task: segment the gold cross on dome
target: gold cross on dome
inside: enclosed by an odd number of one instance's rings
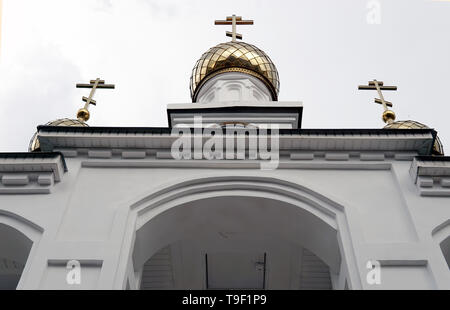
[[[95,79],[97,80],[91,80],[89,84],[76,84],[77,89],[78,88],[90,88],[91,90],[89,97],[87,97],[83,96],[82,99],[85,103],[84,108],[82,108],[78,111],[77,116],[78,120],[82,122],[86,122],[90,118],[89,107],[91,104],[94,105],[97,103],[93,98],[97,89],[115,89],[115,85],[113,84],[105,84],[105,81],[100,79],[100,78]]]
[[[385,100],[383,95],[382,90],[396,91],[397,90],[397,86],[384,86],[384,83],[381,81],[377,81],[376,79],[368,82],[368,85],[362,85],[358,86],[359,91],[360,90],[377,90],[379,97],[374,99],[374,102],[383,106],[384,110],[383,117],[383,121],[386,123],[392,123],[395,119],[395,113],[387,108],[389,107],[393,108],[393,104],[390,102]]]
[[[255,21],[251,20],[243,20],[241,16],[237,16],[233,14],[234,15],[226,17],[226,20],[217,20],[215,21],[215,25],[232,25],[232,32],[227,31],[225,36],[232,37],[232,42],[236,42],[236,38],[242,40],[243,36],[240,34],[236,32],[237,25],[253,25]]]

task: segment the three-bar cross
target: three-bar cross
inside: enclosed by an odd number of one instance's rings
[[[251,20],[243,20],[241,16],[237,16],[233,14],[234,15],[226,17],[226,20],[217,20],[215,21],[215,25],[232,25],[232,30],[231,32],[227,31],[225,36],[232,37],[232,42],[236,42],[236,38],[242,40],[243,36],[240,34],[236,32],[237,25],[253,25],[255,21]]]
[[[76,84],[77,89],[78,88],[90,88],[91,90],[89,97],[87,97],[83,96],[82,99],[85,103],[84,108],[80,109],[77,114],[77,118],[81,121],[84,122],[90,119],[89,106],[90,104],[95,105],[97,103],[93,98],[95,94],[96,89],[115,89],[115,85],[113,84],[105,84],[105,81],[98,78],[95,80],[91,80],[89,84]]]

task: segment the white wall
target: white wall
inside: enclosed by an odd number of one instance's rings
[[[232,102],[272,101],[272,96],[266,85],[258,79],[250,75],[236,72],[231,72],[227,73],[223,73],[216,76],[207,81],[201,88],[197,97],[197,103],[226,102],[234,101]]]
[[[95,288],[100,289],[125,288],[127,277],[132,275],[134,269],[130,265],[134,242],[134,232],[142,220],[133,210],[133,204],[146,197],[150,202],[152,193],[185,181],[211,177],[228,177],[268,178],[297,184],[308,191],[323,195],[324,199],[344,208],[342,214],[336,218],[347,225],[336,228],[348,230],[349,238],[340,240],[340,248],[344,251],[343,259],[350,267],[349,274],[356,274],[352,280],[351,288],[377,289],[386,288],[399,288],[450,289],[450,271],[437,240],[433,238],[432,231],[450,218],[449,197],[421,197],[408,172],[411,161],[384,160],[388,168],[375,168],[372,162],[350,171],[347,167],[327,169],[320,158],[309,162],[312,168],[283,168],[272,171],[264,171],[255,169],[217,168],[202,168],[202,161],[198,161],[195,168],[131,168],[115,167],[115,163],[127,160],[121,159],[95,160],[80,156],[75,158],[66,158],[68,169],[61,182],[55,184],[50,195],[0,195],[0,211],[15,214],[43,228],[42,239],[37,243],[20,287],[26,289],[63,288]],[[80,260],[84,269],[82,287],[68,286],[65,281],[67,271],[65,263],[72,259]],[[366,281],[367,270],[366,265],[369,260],[381,260],[382,280],[381,285],[369,285]],[[156,215],[163,210],[155,208],[151,214]],[[91,162],[90,167],[84,167],[86,162]],[[261,191],[261,196],[270,195]]]

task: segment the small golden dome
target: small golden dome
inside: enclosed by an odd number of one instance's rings
[[[396,117],[396,115],[393,111],[389,110],[385,110],[382,115],[382,118],[385,123],[387,123],[395,121]]]
[[[83,127],[90,127],[85,123],[75,119],[71,119],[65,118],[64,119],[60,119],[46,123],[45,125],[48,126],[67,126],[72,127],[70,126]],[[39,141],[37,137],[37,131],[33,136],[30,142],[29,147],[29,151],[31,152],[36,151],[40,151],[40,145]]]
[[[197,62],[192,71],[190,82],[190,88],[192,101],[196,102],[198,93],[202,85],[211,78],[225,72],[240,72],[252,75],[260,80],[267,86],[271,93],[273,101],[277,101],[280,85],[278,72],[274,64],[268,56],[261,50],[255,46],[244,42],[229,42],[222,43],[208,50]]]
[[[385,126],[384,128],[387,129],[425,129],[429,128],[428,126],[413,120],[408,120],[404,121],[400,121],[394,122]],[[433,155],[444,155],[443,145],[442,145],[441,141],[437,135],[436,138],[433,148]]]

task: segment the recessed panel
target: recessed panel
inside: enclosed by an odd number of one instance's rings
[[[264,289],[265,263],[264,253],[242,252],[230,252],[228,253],[208,253],[205,258],[207,262],[206,266],[207,270],[207,289]]]

